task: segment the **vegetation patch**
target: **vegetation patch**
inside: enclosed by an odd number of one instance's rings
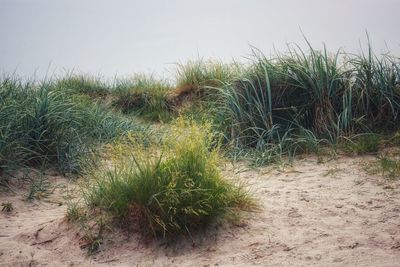
[[[326,49],[316,50],[309,46],[309,50],[305,51],[294,45],[289,47],[288,53],[276,55],[270,58],[254,49],[253,62],[239,78],[223,85],[219,90],[221,98],[217,115],[221,130],[225,133],[226,141],[238,150],[252,148],[263,152],[270,150],[289,155],[294,151],[301,152],[305,146],[307,151],[322,143],[336,146],[342,138],[354,139],[350,149],[357,153],[374,152],[378,147],[378,136],[370,133],[391,133],[397,130],[400,124],[399,118],[400,106],[400,65],[397,58],[385,55],[381,57],[376,56],[369,47],[366,54],[350,55],[338,50],[335,54],[328,53]]]
[[[386,157],[383,157],[379,159],[379,163],[382,173],[382,175],[393,179],[400,178],[400,161],[395,159],[391,159]]]
[[[221,87],[225,84],[229,83],[239,78],[245,69],[245,66],[235,62],[231,63],[225,63],[220,61],[209,59],[207,60],[199,59],[197,60],[189,61],[184,64],[177,64],[176,73],[176,88],[170,100],[175,106],[189,99],[214,101],[218,98],[219,94],[215,92],[215,89]]]
[[[128,79],[123,79],[117,80],[113,92],[114,96],[113,105],[118,108],[124,113],[134,113],[150,120],[169,120],[171,117],[171,110],[167,100],[171,86],[165,81],[156,79],[151,76],[141,75],[137,75]]]
[[[378,152],[382,137],[380,135],[374,134],[361,134],[345,140],[341,145],[342,148],[345,152],[353,154],[357,154],[374,153]]]
[[[62,90],[69,90],[75,93],[84,94],[93,97],[103,98],[110,94],[110,87],[104,80],[99,77],[94,77],[89,75],[79,74],[73,74],[71,73],[62,78],[57,81],[56,87]]]
[[[84,162],[88,160],[98,147],[129,131],[145,131],[142,127],[137,126],[135,122],[124,118],[82,96],[77,96],[69,91],[58,88],[54,82],[33,83],[21,81],[14,77],[7,77],[0,80],[0,171],[1,183],[8,171],[18,167],[25,166],[42,168],[44,166],[49,167],[54,166],[64,173],[75,173],[80,171]]]
[[[132,147],[132,143],[117,145],[114,149],[112,167],[93,172],[85,191],[84,196],[89,207],[95,207],[111,214],[116,218],[132,224],[139,225],[142,230],[150,231],[157,236],[165,236],[176,233],[183,232],[188,233],[231,211],[250,206],[251,200],[243,189],[222,178],[218,167],[219,157],[218,146],[209,126],[197,126],[191,123],[185,123],[180,119],[172,128],[168,136],[163,140],[158,149],[150,148],[144,149],[137,146]]]
[[[369,173],[374,174],[380,174],[384,177],[391,179],[396,179],[400,178],[400,161],[397,157],[393,157],[386,155],[382,155],[374,162],[366,167],[366,169]]]
[[[14,210],[13,206],[11,202],[8,201],[1,204],[2,208],[2,211],[5,212],[9,213],[13,211]]]

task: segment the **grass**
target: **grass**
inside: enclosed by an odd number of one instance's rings
[[[340,149],[353,154],[377,153],[383,145],[398,145],[400,127],[400,59],[389,55],[375,55],[369,43],[367,50],[357,54],[348,54],[341,50],[331,54],[324,45],[321,50],[313,48],[307,40],[308,48],[303,49],[296,45],[290,45],[286,53],[277,53],[268,57],[255,48],[249,62],[241,64],[199,59],[176,65],[174,84],[151,75],[140,74],[108,81],[98,76],[68,74],[64,77],[40,82],[22,80],[14,76],[3,76],[0,80],[0,183],[5,183],[13,171],[21,167],[38,168],[55,168],[62,174],[80,174],[84,176],[82,188],[84,203],[69,204],[67,214],[70,220],[80,223],[85,233],[83,246],[91,253],[99,250],[109,223],[134,225],[142,231],[165,237],[178,233],[188,234],[218,219],[253,205],[247,193],[241,186],[223,178],[219,168],[222,153],[234,159],[248,158],[254,166],[294,160],[296,153],[323,155],[327,149]],[[400,165],[397,158],[382,156],[375,167],[383,176],[393,178],[400,176]],[[39,177],[32,185],[29,195],[33,199],[48,189],[47,181]],[[155,124],[153,133],[137,123],[137,117],[152,121],[171,122],[167,125]],[[383,136],[390,139],[385,143]]]
[[[397,146],[400,146],[400,131],[398,131],[393,134],[393,135],[388,141],[389,144]]]
[[[391,159],[387,157],[383,157],[379,159],[379,163],[382,175],[383,176],[393,179],[400,178],[400,161],[395,159]]]
[[[166,80],[158,79],[152,75],[136,74],[132,76],[115,78],[114,82],[106,81],[100,77],[94,77],[82,74],[77,75],[73,74],[69,74],[65,77],[57,80],[56,87],[62,90],[67,90],[76,94],[85,95],[93,99],[98,99],[106,104],[114,107],[126,114],[133,114],[152,121],[163,120],[167,121],[171,119],[171,108],[168,104],[168,96],[171,90],[171,86]]]
[[[228,212],[248,205],[250,201],[245,191],[222,178],[218,166],[219,159],[218,145],[214,143],[215,139],[208,126],[198,126],[180,121],[172,129],[170,133],[162,143],[159,150],[141,150],[135,146],[135,154],[131,153],[132,147],[124,145],[118,147],[116,155],[114,152],[113,167],[94,172],[92,179],[93,183],[85,193],[85,197],[89,207],[97,207],[110,213],[115,217],[141,226],[143,230],[149,231],[158,236],[165,236],[181,232],[190,233],[199,227],[207,224],[214,219]]]
[[[13,211],[14,210],[13,206],[11,202],[7,201],[8,202],[5,202],[1,204],[2,206],[2,210],[3,212],[7,212],[8,213]]]
[[[52,82],[32,83],[22,81],[15,77],[4,77],[0,82],[0,174],[2,178],[7,172],[20,166],[38,167],[43,166],[54,166],[64,173],[75,173],[80,171],[83,161],[87,160],[100,144],[106,143],[129,131],[144,131],[132,121],[126,119],[99,105],[95,104],[84,96],[78,96],[65,89],[58,88],[56,83]]]
[[[176,87],[184,91],[189,91],[198,97],[202,97],[209,96],[210,89],[222,86],[223,84],[231,82],[238,78],[244,70],[244,66],[235,62],[231,63],[226,63],[216,60],[210,59],[206,60],[202,59],[192,60],[185,63],[181,63],[177,64],[175,78],[176,76]]]
[[[3,77],[0,84],[0,173],[23,164],[34,166],[49,162],[64,172],[79,172],[81,155],[87,155],[100,143],[106,143],[135,127],[134,123],[115,113],[115,109],[130,117],[137,116],[148,120],[168,122],[178,115],[202,121],[213,121],[213,130],[224,134],[224,146],[233,157],[248,154],[261,164],[272,162],[285,156],[291,158],[297,153],[314,153],[319,151],[322,144],[336,148],[341,140],[350,140],[345,149],[358,153],[369,153],[377,150],[377,140],[373,140],[375,134],[389,135],[399,130],[400,90],[400,64],[398,58],[388,55],[376,56],[369,45],[366,51],[356,55],[339,50],[332,54],[324,46],[322,50],[315,49],[309,44],[307,51],[296,45],[288,46],[288,52],[267,57],[255,48],[249,63],[242,64],[200,59],[177,65],[174,85],[150,75],[141,74],[115,79],[112,83],[96,76],[69,74],[57,80],[39,83],[23,82],[15,77]]]
[[[353,138],[348,139],[342,144],[342,148],[345,152],[350,153],[359,154],[374,153],[378,152],[380,143],[381,143],[382,139],[383,138],[379,135],[375,134],[370,134],[366,133],[368,134],[361,134],[351,137]]]
[[[376,151],[378,143],[374,134],[385,134],[394,132],[399,129],[400,93],[399,59],[385,55],[377,57],[369,46],[368,55],[349,55],[340,50],[333,54],[329,53],[325,47],[321,50],[316,50],[309,45],[309,50],[304,50],[293,44],[285,54],[277,54],[269,58],[257,50],[253,50],[252,64],[239,78],[220,86],[219,92],[223,99],[219,103],[218,115],[220,123],[220,129],[225,135],[227,142],[237,150],[246,149],[254,149],[267,158],[275,158],[279,155],[290,155],[296,152],[315,150],[321,142],[335,147],[342,138],[358,139],[351,148],[359,153]],[[369,134],[363,138],[358,135]]]
[[[337,148],[341,140],[349,140],[343,147],[356,153],[369,153],[378,150],[377,134],[388,135],[399,130],[400,90],[400,63],[398,58],[388,55],[376,56],[369,42],[367,49],[359,54],[346,54],[342,49],[330,54],[325,46],[320,50],[314,49],[306,39],[309,49],[302,49],[296,45],[289,45],[286,53],[277,53],[269,58],[255,48],[249,62],[241,64],[199,59],[176,65],[174,85],[150,75],[141,74],[116,79],[112,82],[97,77],[81,74],[69,74],[56,80],[38,83],[22,81],[15,77],[2,77],[0,85],[0,173],[21,165],[35,166],[46,163],[55,164],[64,172],[77,172],[83,155],[88,155],[98,144],[106,143],[135,128],[134,123],[113,111],[120,111],[129,117],[136,116],[153,121],[169,121],[179,114],[200,121],[213,121],[213,130],[224,134],[224,146],[234,158],[240,155],[249,155],[261,164],[272,162],[285,156],[291,158],[297,153],[314,153],[319,151],[322,144]]]
[[[396,179],[400,178],[400,160],[396,157],[384,154],[379,156],[377,160],[365,166],[366,171],[371,174],[381,174],[383,178],[384,177],[390,179]]]
[[[153,76],[140,75],[136,75],[126,79],[120,79],[116,81],[113,91],[115,98],[113,101],[113,105],[125,113],[134,113],[150,120],[169,120],[171,117],[171,110],[168,104],[168,95],[171,90],[171,86],[164,80],[154,78]]]
[[[400,89],[399,84],[400,72],[399,74],[400,66],[399,59],[385,54],[381,57],[375,56],[369,43],[367,52],[360,55],[356,55],[349,61],[352,67],[350,72],[353,79],[352,87],[354,94],[352,104],[353,113],[357,116],[365,118],[367,125],[371,128],[377,128],[382,130],[386,129],[392,131],[397,129],[399,124]]]
[[[110,86],[104,81],[99,77],[95,77],[88,75],[80,74],[76,74],[70,73],[58,80],[57,81],[56,87],[62,90],[68,90],[72,91],[76,93],[88,95],[92,97],[99,97],[101,98],[107,96],[110,92]]]
[[[85,217],[85,213],[83,208],[76,202],[71,201],[67,203],[67,214],[66,216],[69,221],[71,221],[76,222]]]
[[[179,87],[187,85],[193,85],[198,87],[203,86],[217,86],[223,83],[232,81],[239,76],[242,69],[242,66],[236,63],[226,63],[219,61],[211,59],[206,60],[202,59],[196,60],[190,60],[185,63],[178,63],[176,69],[176,86]]]
[[[31,180],[31,185],[29,189],[28,194],[26,198],[27,200],[31,201],[35,199],[41,199],[46,197],[52,192],[50,192],[53,186],[52,185],[48,180],[46,177],[41,174],[38,175],[40,176],[36,178]]]

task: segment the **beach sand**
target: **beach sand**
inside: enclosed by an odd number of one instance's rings
[[[243,182],[251,191],[259,206],[257,210],[244,213],[242,218],[234,225],[212,225],[202,235],[197,234],[192,238],[182,238],[172,243],[152,242],[144,239],[137,233],[127,234],[115,229],[105,238],[98,253],[88,256],[86,250],[80,248],[82,237],[78,226],[66,220],[65,189],[77,187],[66,178],[55,175],[48,175],[49,181],[54,185],[58,185],[50,195],[31,202],[25,200],[27,188],[23,187],[16,192],[0,192],[0,203],[10,201],[15,209],[10,213],[0,212],[0,266],[310,266],[400,266],[400,181],[386,179],[379,174],[375,175],[366,173],[362,166],[373,160],[373,157],[342,157],[323,163],[319,163],[316,157],[306,157],[294,161],[293,166],[274,166],[252,169],[241,163],[233,165],[227,164],[223,172],[226,177],[233,177]]]

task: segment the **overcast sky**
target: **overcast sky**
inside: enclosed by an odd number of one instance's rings
[[[43,76],[50,67],[50,72],[60,72],[74,69],[81,72],[103,75],[109,77],[116,75],[125,75],[135,72],[153,72],[161,74],[172,67],[172,63],[199,57],[214,57],[225,60],[242,58],[250,53],[250,44],[269,54],[275,48],[280,51],[284,51],[287,42],[295,42],[304,45],[300,28],[315,47],[319,49],[324,41],[329,49],[334,51],[340,47],[353,52],[359,48],[359,41],[365,44],[365,31],[368,30],[376,52],[384,51],[387,45],[396,56],[400,55],[400,22],[399,18],[400,0],[196,0],[177,0],[107,1],[95,0],[91,1],[65,0],[0,0],[0,72],[11,72],[15,70],[20,76],[32,76],[36,70],[38,76]]]

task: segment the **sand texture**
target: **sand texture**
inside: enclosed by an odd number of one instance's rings
[[[23,199],[27,191],[23,189],[14,193],[0,192],[0,203],[8,201],[12,202],[14,209],[11,213],[0,212],[0,266],[311,266],[400,266],[400,181],[387,180],[380,175],[367,174],[361,165],[373,159],[368,157],[343,157],[324,163],[318,163],[316,158],[309,157],[295,161],[292,167],[275,166],[256,169],[250,169],[241,164],[237,164],[233,167],[228,164],[225,168],[224,174],[229,177],[235,176],[248,185],[260,206],[259,210],[245,214],[243,219],[235,225],[214,225],[201,236],[197,235],[193,237],[193,242],[189,239],[168,243],[146,241],[137,233],[127,234],[116,230],[108,236],[96,254],[88,256],[86,250],[80,248],[82,242],[78,227],[68,222],[65,217],[66,207],[63,196],[68,182],[65,178],[54,176],[49,177],[51,183],[65,185],[56,187],[53,193],[40,200],[29,202]]]

